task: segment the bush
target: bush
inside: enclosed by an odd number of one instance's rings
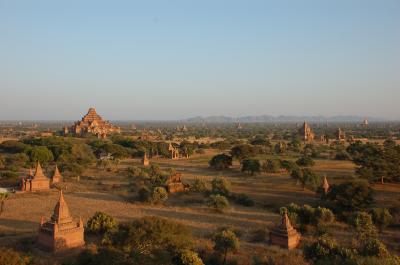
[[[378,227],[380,231],[383,231],[386,227],[392,223],[393,219],[393,218],[388,209],[384,208],[376,208],[372,209],[370,213],[371,213],[374,224]]]
[[[280,160],[276,160],[268,159],[267,161],[263,163],[262,168],[265,173],[275,173],[279,172],[281,164],[279,161]]]
[[[177,254],[176,258],[174,260],[174,264],[179,265],[204,265],[203,261],[201,259],[196,252],[189,250],[186,249]]]
[[[116,228],[116,222],[113,217],[105,213],[101,212],[97,212],[88,220],[87,225],[87,227],[88,231],[94,233],[99,234],[103,234],[115,228]]]
[[[298,165],[304,167],[310,167],[314,166],[315,162],[314,161],[311,157],[305,156],[304,156],[300,158],[296,161],[297,166]]]
[[[242,172],[246,172],[251,174],[252,175],[256,174],[254,173],[259,173],[261,169],[261,165],[259,160],[257,159],[243,159],[241,165],[242,163],[242,169],[241,167]]]
[[[253,242],[265,242],[268,236],[268,234],[267,229],[263,228],[258,228],[260,229],[256,229],[251,232],[251,237]]]
[[[30,264],[29,259],[18,252],[8,248],[1,247],[0,250],[0,265],[25,265]]]
[[[235,199],[235,202],[238,204],[245,206],[250,207],[255,205],[254,201],[246,194],[242,194],[244,193],[237,195]]]
[[[364,209],[370,206],[373,201],[373,192],[371,188],[367,182],[363,181],[348,181],[350,182],[345,182],[338,185],[332,185],[327,195],[327,199],[333,202],[335,207],[337,211],[355,211]]]
[[[208,207],[212,208],[216,211],[219,212],[223,212],[229,208],[229,204],[228,200],[223,196],[218,194],[216,195],[210,195],[207,200],[206,203]]]
[[[224,154],[219,154],[215,156],[209,161],[210,168],[211,167],[215,169],[218,170],[228,169],[231,165],[232,167],[232,157],[228,155]]]
[[[206,183],[203,179],[197,178],[196,177],[193,183],[190,187],[190,191],[195,192],[203,192],[207,191],[207,188]]]
[[[213,179],[211,183],[212,187],[212,193],[215,194],[219,194],[225,196],[229,196],[230,194],[231,183],[224,177],[217,177]]]
[[[165,203],[166,202],[168,198],[168,194],[165,188],[161,187],[156,187],[155,189],[154,187],[151,198],[151,202],[155,204]]]

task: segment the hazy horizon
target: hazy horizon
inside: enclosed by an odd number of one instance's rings
[[[345,0],[331,1],[207,1],[75,1],[12,1],[0,0],[0,120],[79,120],[93,105],[106,120],[177,120],[200,116],[229,116],[233,117],[266,115],[323,116],[346,116],[375,117],[400,121],[400,74],[400,1]]]

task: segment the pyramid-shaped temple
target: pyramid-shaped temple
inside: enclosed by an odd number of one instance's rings
[[[297,247],[300,241],[300,235],[297,231],[297,230],[293,228],[291,224],[288,216],[287,213],[285,213],[279,226],[275,228],[270,231],[270,242],[271,244],[280,246],[287,249],[292,249]]]
[[[95,108],[89,108],[87,113],[81,120],[76,122],[73,126],[69,127],[64,127],[64,135],[71,133],[75,135],[81,136],[87,133],[94,134],[99,138],[106,138],[108,134],[115,133],[120,133],[120,127],[113,125],[109,121],[103,120],[101,116],[97,114]]]
[[[80,247],[85,244],[84,239],[84,230],[83,223],[81,219],[77,222],[74,222],[70,214],[68,206],[64,198],[62,191],[60,191],[60,196],[50,220],[46,222],[44,221],[43,216],[39,228],[39,232],[37,242],[39,247],[45,250],[54,251],[54,252],[66,250],[67,249]]]

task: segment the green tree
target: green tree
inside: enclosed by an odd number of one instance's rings
[[[327,195],[327,199],[333,202],[335,206],[338,211],[355,211],[364,209],[369,206],[370,206],[373,201],[373,191],[369,186],[367,182],[361,181],[349,181],[336,185],[331,185],[329,193]]]
[[[255,150],[253,146],[246,144],[241,144],[243,145],[238,145],[233,147],[231,150],[231,156],[234,158],[239,160],[240,161],[255,154]]]
[[[262,168],[262,170],[266,173],[275,173],[279,172],[280,168],[280,164],[279,160],[273,159],[268,159],[263,163]]]
[[[9,141],[5,141],[0,144],[0,149],[7,153],[11,153],[13,154],[25,152],[29,147],[29,145],[27,145],[19,141],[11,140],[7,140]]]
[[[225,265],[226,263],[227,258],[227,254],[230,252],[235,252],[239,249],[240,245],[239,240],[233,231],[232,231],[228,229],[223,229],[215,234],[213,240],[214,238],[214,250],[222,254],[223,256],[223,260],[222,264]]]
[[[28,155],[31,162],[39,162],[42,164],[46,164],[49,162],[53,161],[54,159],[52,152],[46,147],[44,146],[35,146],[29,149],[28,148],[27,155]]]
[[[193,244],[193,239],[187,227],[179,223],[167,220],[163,218],[152,216],[147,216],[136,220],[131,223],[124,224],[120,224],[116,231],[109,235],[110,240],[110,244],[130,255],[131,257],[138,262],[133,264],[160,264],[164,264],[159,258],[167,256],[167,260],[171,260],[179,253],[183,250],[190,249]]]
[[[213,179],[211,183],[212,187],[212,193],[215,194],[219,194],[224,196],[228,196],[230,195],[231,183],[224,177],[217,177]]]
[[[88,220],[87,225],[88,231],[93,232],[91,233],[103,234],[116,228],[117,224],[113,217],[105,213],[101,212],[97,212]]]
[[[242,172],[246,172],[251,174],[252,175],[256,174],[254,173],[259,173],[261,169],[261,165],[259,160],[257,159],[245,159],[241,161],[242,167],[242,169],[241,167]]]
[[[320,185],[320,177],[317,176],[316,173],[309,168],[304,168],[301,170],[301,174],[300,174],[297,179],[301,184],[304,190],[306,187],[308,188],[315,191]]]
[[[232,166],[232,157],[228,155],[224,154],[219,154],[215,156],[209,161],[209,163],[210,167],[215,168],[213,169],[220,170],[227,169]]]
[[[229,209],[229,203],[225,196],[223,196],[218,194],[216,195],[210,195],[207,200],[206,202],[208,206],[218,212],[224,212],[228,207]]]

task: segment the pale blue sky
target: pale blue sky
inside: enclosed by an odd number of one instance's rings
[[[41,1],[0,0],[0,119],[79,119],[92,105],[107,119],[174,119],[202,115],[227,115],[236,116],[268,114],[273,115],[350,115],[372,116],[400,119],[400,0],[291,0],[262,1],[242,0],[197,0],[91,1],[87,0]]]

